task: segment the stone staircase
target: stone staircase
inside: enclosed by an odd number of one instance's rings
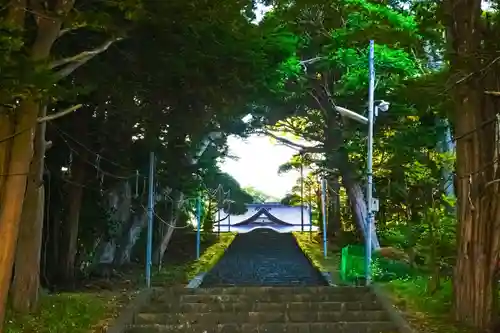
[[[397,329],[376,299],[375,295],[365,287],[249,287],[243,288],[232,287],[226,288],[177,289],[156,291],[150,303],[139,311],[135,316],[133,324],[127,328],[127,333],[158,333],[163,332],[194,333],[351,333],[396,333]]]
[[[241,286],[324,286],[329,285],[317,269],[313,267],[298,245],[292,233],[279,233],[271,230],[261,229],[245,234],[238,234],[222,257],[216,264],[204,277],[201,287],[211,288],[216,287]]]

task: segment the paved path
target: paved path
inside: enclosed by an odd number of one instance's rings
[[[302,286],[309,286],[328,285],[319,271],[312,266],[297,244],[293,235],[289,233],[281,234],[270,230],[260,229],[249,233],[237,235],[225,254],[221,259],[205,277],[201,287],[226,286],[291,286],[295,285]]]

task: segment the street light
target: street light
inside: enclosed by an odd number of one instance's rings
[[[372,234],[373,216],[373,212],[378,211],[378,200],[373,198],[373,180],[372,169],[373,147],[373,128],[375,117],[378,116],[378,111],[385,112],[389,111],[390,103],[383,100],[374,100],[375,77],[374,66],[374,43],[372,39],[370,42],[369,57],[369,71],[370,75],[369,80],[368,117],[364,117],[364,116],[345,108],[337,106],[335,108],[341,115],[347,117],[364,124],[368,124],[368,138],[367,161],[367,191],[366,195],[367,201],[367,217],[365,241],[366,259],[365,264],[366,284],[369,285],[371,281]]]
[[[300,190],[301,194],[300,195],[301,215],[301,231],[304,232],[304,167],[303,162],[304,154],[303,150],[301,150],[300,155]]]
[[[360,114],[343,107],[337,106],[335,106],[335,110],[341,114],[341,115],[359,122],[364,124],[368,124],[370,120],[366,117]],[[378,111],[385,112],[389,111],[390,103],[384,100],[376,100],[375,103],[377,103],[374,107],[374,117],[376,118],[378,115]]]

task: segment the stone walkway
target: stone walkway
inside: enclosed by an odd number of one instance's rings
[[[313,267],[297,244],[293,235],[289,233],[280,234],[271,230],[259,229],[249,233],[237,235],[225,254],[204,278],[201,287],[228,286],[325,286],[328,284],[319,271]]]

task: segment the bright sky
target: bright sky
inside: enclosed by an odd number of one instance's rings
[[[291,171],[285,174],[278,175],[278,169],[280,165],[285,163],[297,152],[291,148],[272,142],[270,138],[263,136],[254,135],[245,140],[237,137],[230,137],[228,141],[230,151],[230,155],[239,157],[239,160],[227,159],[221,164],[221,169],[231,175],[244,187],[251,186],[269,195],[281,199],[295,184],[300,175],[299,171]]]
[[[258,22],[262,19],[266,12],[270,10],[271,8],[271,6],[264,6],[263,4],[259,3],[258,2],[256,10],[254,12],[256,15],[256,20],[254,21]]]

